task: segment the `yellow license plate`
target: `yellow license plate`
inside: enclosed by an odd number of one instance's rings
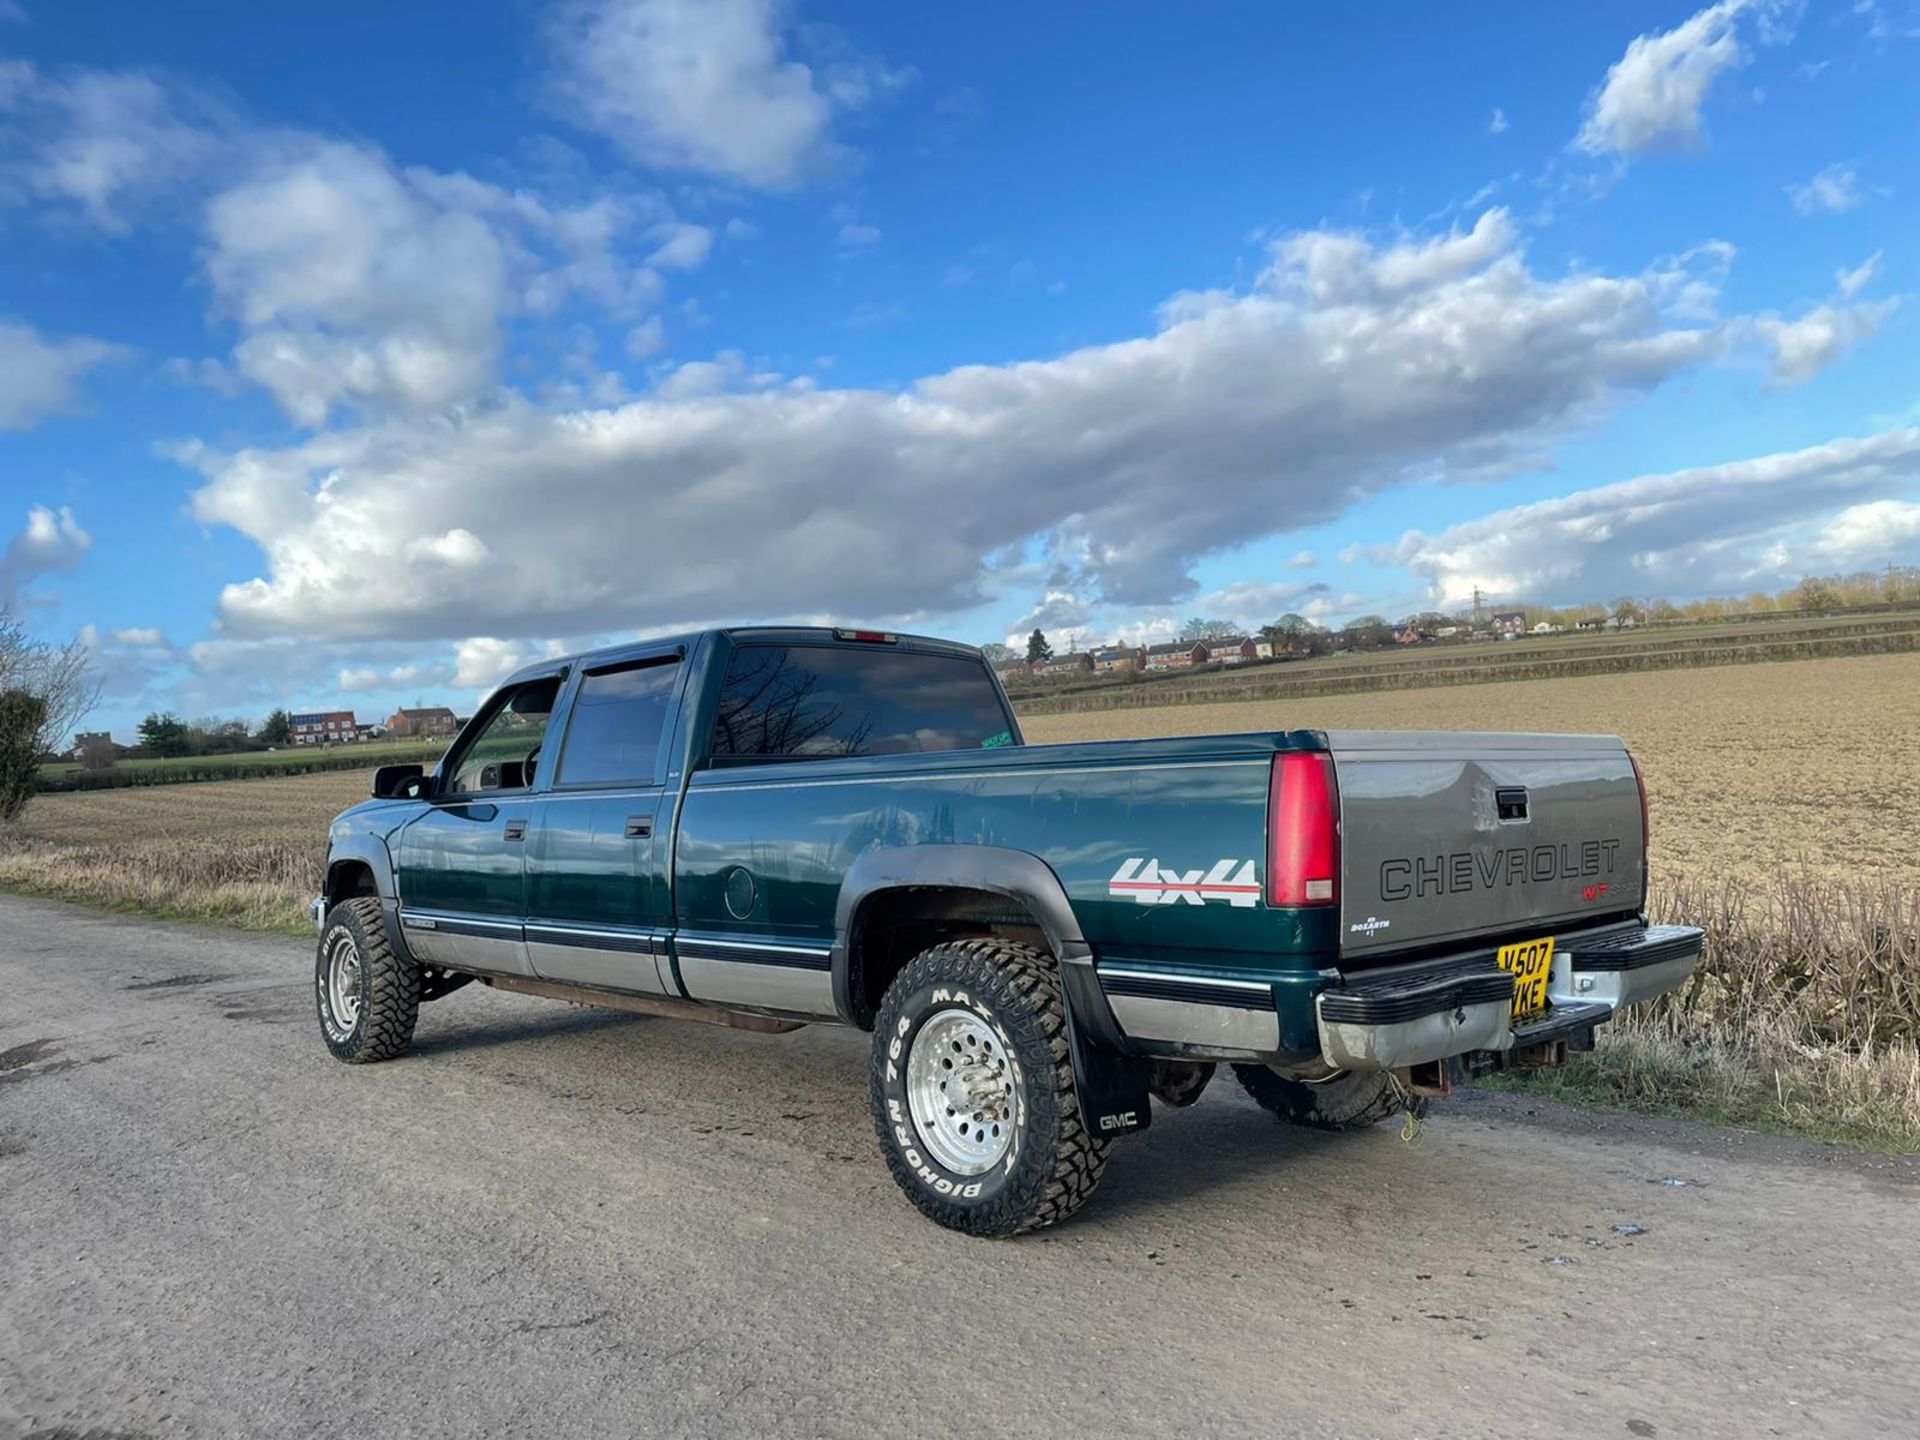
[[[1554,945],[1554,939],[1549,937],[1504,946],[1497,951],[1496,961],[1499,966],[1515,974],[1516,980],[1511,1012],[1515,1021],[1531,1017],[1547,1008],[1549,983]]]

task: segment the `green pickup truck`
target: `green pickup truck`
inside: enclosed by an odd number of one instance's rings
[[[373,797],[332,822],[324,894],[315,899],[317,1012],[328,1049],[350,1064],[394,1058],[409,1047],[419,1007],[475,979],[502,990],[774,1032],[828,1022],[870,1030],[872,1119],[888,1166],[907,1197],[941,1225],[994,1237],[1037,1228],[1072,1214],[1097,1186],[1112,1139],[1148,1125],[1151,1102],[1191,1104],[1223,1061],[1257,1103],[1294,1124],[1356,1129],[1441,1093],[1462,1073],[1558,1062],[1624,1006],[1682,984],[1701,954],[1701,931],[1646,923],[1646,806],[1637,768],[1615,737],[1319,730],[1029,747],[997,678],[973,648],[864,629],[733,628],[650,641],[536,664],[512,676],[471,719],[436,769],[389,765],[376,774]]]

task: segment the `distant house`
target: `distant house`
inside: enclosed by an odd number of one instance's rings
[[[352,711],[295,713],[291,718],[291,740],[296,745],[329,744],[358,739],[358,724]]]
[[[76,759],[83,757],[88,748],[99,746],[115,747],[110,732],[76,732],[70,752]]]
[[[1090,672],[1095,668],[1093,658],[1089,653],[1069,651],[1037,662],[1033,668],[1035,673],[1043,677],[1056,678]]]
[[[1546,621],[1542,621],[1535,624],[1532,628],[1532,634],[1545,634],[1558,633],[1560,628]]]
[[[1239,636],[1216,640],[1208,647],[1211,662],[1227,665],[1237,665],[1251,662],[1260,658],[1257,642],[1252,637]]]
[[[1141,655],[1140,649],[1128,647],[1111,647],[1093,652],[1092,657],[1094,671],[1105,673],[1122,673],[1140,669]]]
[[[1494,631],[1501,639],[1516,638],[1528,632],[1524,612],[1515,612],[1496,612],[1492,618]]]
[[[1150,672],[1190,668],[1208,663],[1211,653],[1207,643],[1181,641],[1146,647],[1142,668]]]
[[[450,737],[459,729],[459,722],[453,711],[446,706],[418,708],[402,708],[386,721],[386,730],[389,736],[408,739]]]
[[[1021,660],[1012,660],[1000,664],[995,667],[996,672],[1004,684],[1027,678],[1030,673],[1029,661]]]

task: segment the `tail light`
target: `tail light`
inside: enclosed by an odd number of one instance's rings
[[[1324,752],[1295,752],[1275,755],[1270,779],[1267,901],[1270,905],[1292,907],[1338,904],[1340,859],[1339,802],[1332,756]]]

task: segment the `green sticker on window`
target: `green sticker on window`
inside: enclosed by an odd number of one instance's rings
[[[1010,731],[1003,730],[987,737],[981,743],[980,748],[1001,748],[1011,746],[1013,741]]]

